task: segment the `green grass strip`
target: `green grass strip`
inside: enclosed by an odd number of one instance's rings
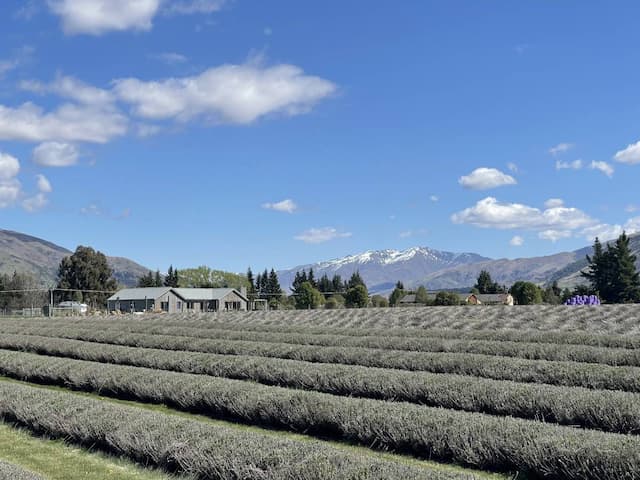
[[[168,480],[174,477],[162,472],[143,468],[124,459],[109,456],[70,445],[61,440],[51,440],[33,436],[26,430],[12,427],[0,422],[0,458],[4,459],[39,474],[38,478],[45,478],[49,480],[84,480],[88,479],[97,480]],[[14,477],[18,480],[22,477]]]

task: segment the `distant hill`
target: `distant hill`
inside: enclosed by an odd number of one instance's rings
[[[579,273],[587,264],[585,256],[593,251],[590,246],[571,252],[563,252],[548,256],[513,259],[492,259],[472,253],[457,253],[439,251],[424,247],[416,247],[403,251],[392,250],[370,251],[334,260],[304,265],[278,272],[283,288],[289,288],[296,272],[305,269],[313,268],[316,279],[325,273],[331,277],[338,273],[345,280],[354,272],[358,270],[372,293],[389,293],[400,279],[408,289],[424,285],[430,290],[455,290],[466,289],[474,285],[481,270],[488,270],[495,282],[509,286],[520,279],[540,284],[549,284],[555,280],[563,287],[571,287],[584,282]],[[637,266],[640,270],[640,234],[630,236],[632,250],[638,258]]]
[[[370,251],[334,260],[298,266],[294,268],[277,272],[283,289],[290,288],[296,272],[305,269],[313,268],[316,278],[320,278],[325,273],[330,277],[336,274],[347,280],[357,269],[369,288],[370,292],[386,292],[392,290],[397,280],[402,280],[407,286],[434,273],[453,267],[491,260],[474,253],[455,253],[436,250],[425,247],[415,247],[403,251],[391,250]]]
[[[6,273],[10,274],[16,271],[32,274],[41,281],[43,286],[49,286],[56,282],[57,271],[62,258],[73,253],[67,249],[42,239],[21,233],[5,230],[0,230],[0,273]],[[120,257],[107,257],[109,264],[114,271],[114,276],[121,285],[128,286],[135,286],[140,276],[147,274],[148,269],[128,259]]]

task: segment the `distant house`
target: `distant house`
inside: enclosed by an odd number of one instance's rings
[[[505,305],[514,306],[514,300],[511,294],[507,293],[502,293],[500,294],[473,294],[469,295],[466,299],[466,303],[470,305]]]
[[[408,294],[401,298],[401,299],[398,303],[398,305],[403,306],[418,305],[415,294]]]
[[[160,311],[170,313],[195,312],[213,312],[239,310],[243,311],[248,309],[249,302],[244,293],[231,288],[182,288],[160,287],[148,287],[146,288],[132,288],[120,290],[107,300],[107,307],[109,312],[125,312],[130,313],[137,312]]]

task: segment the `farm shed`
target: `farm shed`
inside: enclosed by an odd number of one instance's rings
[[[507,293],[502,294],[473,294],[469,295],[466,299],[466,303],[470,305],[505,305],[514,306],[514,300],[511,294]]]
[[[169,313],[192,312],[210,312],[240,310],[248,310],[248,299],[239,291],[229,288],[207,288],[203,289],[195,288],[150,287],[146,288],[132,288],[120,290],[108,299],[107,306],[109,312],[117,311],[124,312],[163,311]]]

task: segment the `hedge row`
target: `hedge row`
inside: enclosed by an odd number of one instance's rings
[[[4,382],[0,382],[0,415],[5,421],[14,422],[31,430],[124,457],[173,472],[190,474],[196,479],[245,480],[289,480],[294,479],[317,480],[452,479],[469,479],[474,477],[409,466],[344,451],[316,441],[297,441],[280,436],[198,422],[171,415],[154,413],[138,408],[111,404],[107,402],[80,397],[69,393],[57,392]]]
[[[484,469],[519,470],[541,477],[571,479],[607,479],[633,478],[640,469],[640,441],[637,437],[564,427],[532,421],[426,407],[410,404],[358,399],[258,385],[247,382],[86,362],[74,360],[59,360],[42,366],[41,358],[27,359],[30,354],[23,354],[15,365],[29,378],[57,378],[56,383],[125,398],[164,403],[186,410],[247,423],[269,426],[362,444],[380,449],[408,453],[424,458],[447,460]],[[54,425],[61,422],[55,408],[47,413],[53,416]],[[17,397],[19,404],[33,408],[28,399]],[[37,420],[47,422],[46,414],[39,412],[34,415]],[[6,399],[0,398],[0,412]]]
[[[405,337],[416,338],[427,337],[451,339],[482,340],[584,345],[602,347],[635,349],[640,348],[640,335],[623,335],[601,334],[582,331],[543,331],[532,329],[536,325],[529,325],[527,329],[521,330],[510,329],[478,330],[408,328],[342,328],[285,325],[241,324],[232,324],[215,320],[192,320],[188,318],[180,318],[156,316],[152,317],[143,317],[139,323],[130,320],[114,319],[93,321],[97,327],[135,328],[151,326],[155,328],[164,327],[184,327],[214,331],[222,330],[240,332],[278,333],[315,335],[333,335],[363,337]]]
[[[20,466],[8,463],[0,460],[0,480],[44,480],[42,477],[32,472],[26,470]]]
[[[421,352],[412,352],[365,348],[353,346],[321,346],[234,340],[220,340],[172,335],[155,335],[124,332],[113,330],[97,330],[93,328],[72,328],[64,326],[51,327],[29,326],[15,326],[0,324],[0,332],[31,334],[144,347],[229,354],[256,354],[260,356],[272,356],[314,361],[326,361],[321,359],[327,355],[339,358],[342,353],[357,352],[364,356],[383,357],[393,357],[412,354],[418,358],[425,352],[471,353],[487,355],[515,357],[534,360],[573,361],[587,363],[597,363],[615,366],[640,366],[640,350],[618,349],[573,345],[560,345],[496,341],[423,339]],[[332,363],[352,363],[339,360],[328,360]],[[386,365],[367,365],[385,367]]]
[[[459,410],[534,419],[619,433],[637,433],[640,429],[640,394],[511,382],[456,375],[447,375],[342,365],[318,364],[296,361],[243,356],[231,357],[206,354],[145,349],[33,337],[10,338],[0,339],[0,346],[30,351],[88,361],[101,362],[253,381],[268,385],[321,392],[337,395],[407,402]],[[0,373],[16,377],[35,375],[31,370],[18,370],[21,365],[17,359],[31,357],[0,350]],[[47,359],[52,364],[66,366],[65,360]],[[36,355],[34,361],[42,363],[43,358]]]
[[[89,326],[104,330],[113,330],[140,333],[231,340],[253,341],[307,345],[356,347],[414,351],[449,351],[499,355],[520,357],[518,343],[529,344],[544,344],[525,347],[528,355],[534,355],[553,360],[585,361],[595,363],[610,363],[599,361],[601,353],[597,351],[595,359],[593,349],[580,347],[631,349],[640,348],[640,337],[629,336],[599,335],[582,332],[548,332],[501,330],[485,331],[398,329],[378,330],[305,328],[250,326],[235,327],[227,324],[194,322],[179,324],[167,319],[160,321],[145,320],[141,322],[103,321],[82,324],[77,321],[56,324],[56,327],[85,328]],[[32,324],[31,328],[50,327],[50,323]],[[620,364],[618,357],[625,354],[619,352],[613,356],[615,364]],[[13,324],[14,328],[21,328],[24,324]],[[561,354],[565,358],[547,358]],[[640,360],[640,353],[630,357]],[[502,342],[509,347],[501,345],[496,346],[495,342]],[[556,345],[569,348],[557,350]]]

